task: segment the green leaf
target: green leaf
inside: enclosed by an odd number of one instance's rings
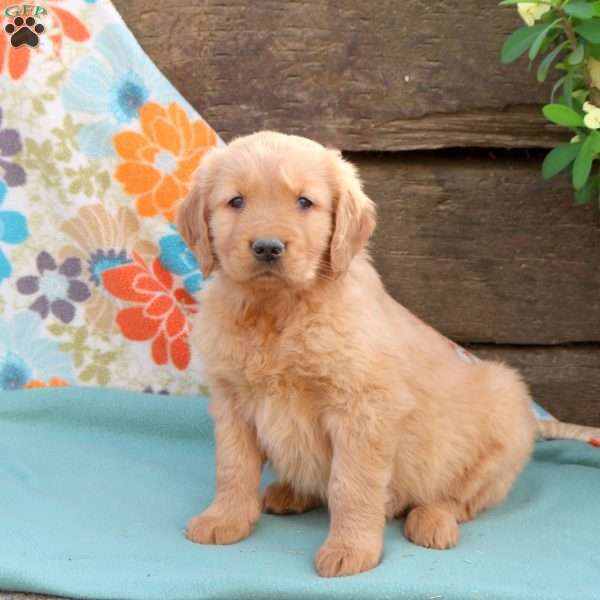
[[[538,82],[544,82],[547,76],[549,69],[553,62],[568,42],[565,41],[552,50],[540,63],[538,67],[537,74],[537,78]]]
[[[73,354],[73,363],[75,368],[80,368],[83,364],[84,360],[84,356],[82,352],[77,352]]]
[[[546,118],[556,124],[571,127],[579,127],[583,126],[583,117],[572,109],[561,104],[548,104],[543,107],[542,112]]]
[[[551,92],[551,103],[555,103],[554,102],[555,95],[559,87],[564,83],[565,77],[561,77],[554,85]]]
[[[597,175],[589,178],[586,183],[581,189],[576,192],[575,197],[575,204],[580,205],[586,204],[596,199],[598,199],[600,187],[600,179]]]
[[[533,61],[536,57],[540,50],[545,40],[548,33],[555,27],[559,20],[556,20],[553,22],[540,32],[533,42],[529,50],[529,59]]]
[[[584,0],[577,0],[566,5],[564,8],[565,13],[570,16],[575,17],[581,19],[590,19],[595,16],[595,11],[592,5]]]
[[[590,20],[592,21],[587,21],[575,27],[575,32],[582,37],[593,44],[597,44],[600,43],[600,20]]]
[[[562,144],[555,148],[546,155],[542,167],[542,174],[544,179],[548,179],[558,174],[573,162],[578,154],[581,147],[581,143],[565,143],[567,144]]]
[[[583,60],[584,54],[584,45],[580,42],[575,49],[568,55],[567,61],[570,65],[574,65],[578,64]]]
[[[592,163],[597,153],[600,149],[600,134],[593,130],[590,135],[586,138],[581,147],[573,165],[572,178],[573,185],[576,190],[580,190],[585,184],[588,179],[591,169]]]
[[[565,79],[563,87],[563,91],[565,99],[565,104],[570,107],[572,107],[573,80],[573,71],[569,71],[565,77]]]
[[[598,44],[589,44],[590,54],[594,59],[600,60],[600,45]]]
[[[548,28],[546,24],[541,25],[525,26],[518,29],[511,34],[504,43],[501,52],[501,63],[506,64],[513,62],[529,49],[532,44],[542,31]]]

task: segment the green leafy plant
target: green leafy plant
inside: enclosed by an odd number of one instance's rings
[[[577,203],[582,204],[598,200],[600,191],[600,172],[594,175],[593,170],[600,159],[600,70],[600,0],[531,0],[525,3],[514,0],[503,0],[499,5],[516,7],[526,24],[513,32],[506,40],[501,51],[501,61],[505,64],[512,63],[527,52],[531,67],[537,62],[536,74],[538,82],[545,82],[551,71],[558,76],[552,90],[550,102],[543,107],[543,114],[550,121],[571,131],[573,136],[570,142],[561,144],[548,153],[542,167],[543,177],[547,179],[569,169]]]

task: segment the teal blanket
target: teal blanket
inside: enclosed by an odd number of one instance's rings
[[[534,457],[506,503],[461,528],[462,538],[458,548],[448,551],[427,550],[410,544],[402,535],[398,521],[387,525],[384,562],[375,570],[353,577],[334,580],[318,578],[312,566],[313,555],[327,534],[328,518],[324,509],[298,516],[263,516],[253,536],[238,545],[219,547],[193,545],[182,535],[187,519],[211,502],[214,486],[214,451],[211,421],[205,399],[145,394],[104,389],[58,388],[0,394],[0,589],[93,598],[178,600],[191,599],[329,599],[339,598],[407,600],[592,600],[600,598],[600,452],[579,442],[540,442]]]

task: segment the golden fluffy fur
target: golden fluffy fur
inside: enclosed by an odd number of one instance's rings
[[[235,543],[250,534],[263,509],[275,513],[301,512],[326,502],[331,515],[330,533],[315,557],[316,570],[323,576],[351,575],[375,567],[381,559],[385,519],[407,514],[403,533],[416,544],[434,548],[450,548],[459,541],[458,523],[501,501],[530,457],[535,437],[535,421],[530,410],[528,390],[516,371],[492,361],[472,364],[462,361],[448,341],[388,296],[364,248],[376,222],[374,207],[363,191],[355,170],[340,154],[307,139],[263,131],[209,152],[196,176],[195,186],[177,216],[180,231],[200,259],[205,275],[214,274],[202,290],[192,340],[202,353],[211,390],[216,435],[217,489],[213,504],[189,522],[187,536],[196,543]],[[257,260],[251,252],[252,241],[263,238],[280,240],[286,244],[282,257],[271,266]],[[280,478],[260,497],[259,482],[263,461],[268,460]],[[296,202],[300,195],[312,200],[314,206],[302,209]],[[235,209],[228,202],[239,195],[246,205]]]

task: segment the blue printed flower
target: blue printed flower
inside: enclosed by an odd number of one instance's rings
[[[164,236],[159,240],[160,254],[159,258],[162,265],[165,269],[183,278],[184,286],[189,293],[193,294],[199,290],[203,279],[198,262],[191,251],[182,238],[178,233],[175,233]]]
[[[40,333],[41,318],[28,311],[17,314],[10,322],[0,318],[0,390],[14,390],[23,388],[30,380],[47,381],[57,378],[70,383],[73,379],[73,373],[70,355],[62,352],[58,349],[58,343]]]
[[[26,219],[22,214],[16,211],[0,211],[0,241],[9,244],[17,244],[21,243],[27,239],[29,235]],[[0,282],[10,276],[12,272],[12,267],[8,259],[0,247]],[[4,202],[7,192],[7,187],[5,182],[0,179],[0,206]]]
[[[86,155],[91,158],[109,157],[114,155],[112,137],[123,125],[138,117],[140,107],[152,96],[161,102],[167,102],[174,96],[166,80],[141,50],[129,32],[117,23],[106,27],[96,38],[95,48],[98,52],[83,58],[74,68],[62,89],[62,98],[65,109],[98,116],[79,130],[78,137],[79,144]]]

